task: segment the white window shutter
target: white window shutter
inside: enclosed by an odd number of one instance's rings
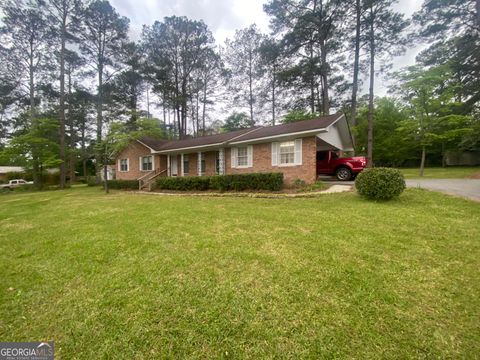
[[[121,171],[121,159],[118,159],[117,163],[118,161],[117,167],[118,165],[118,171]]]
[[[139,157],[139,169],[141,172],[142,168],[142,157]]]
[[[296,165],[302,165],[302,139],[296,139],[295,142],[295,150],[294,161]]]
[[[129,164],[129,158],[127,158],[127,173],[130,169]]]
[[[272,166],[278,166],[278,156],[279,158],[278,150],[278,142],[272,142],[272,146],[271,157]]]
[[[234,148],[231,148],[231,168],[236,168],[237,160],[237,154],[238,150],[235,146]]]
[[[253,146],[251,145],[250,144],[247,148],[247,155],[248,167],[253,167]]]

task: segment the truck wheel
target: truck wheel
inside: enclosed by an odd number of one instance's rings
[[[351,179],[352,175],[352,173],[350,169],[346,167],[341,167],[336,170],[336,176],[338,180],[343,181],[347,181]]]

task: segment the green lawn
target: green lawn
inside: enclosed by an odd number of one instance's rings
[[[417,189],[407,190],[399,200],[385,203],[368,202],[349,192],[310,199],[204,198],[138,195],[118,192],[106,196],[97,188],[79,188],[72,190],[0,195],[0,340],[5,341],[55,340],[57,359],[137,359],[160,358],[190,359],[233,358],[355,358],[360,359],[399,358],[475,358],[480,352],[480,207],[477,203]]]
[[[449,167],[441,168],[443,167],[425,168],[423,179],[424,178],[428,179],[457,178],[468,178],[474,175],[480,176],[480,167]],[[421,178],[419,175],[419,168],[402,168],[401,171],[407,179]]]

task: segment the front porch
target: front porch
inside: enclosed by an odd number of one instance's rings
[[[166,156],[166,176],[200,176],[225,175],[225,148],[219,148],[217,149],[210,149],[206,151],[186,152],[177,152],[160,156]]]

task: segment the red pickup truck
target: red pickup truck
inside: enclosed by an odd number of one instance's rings
[[[336,175],[337,179],[341,181],[346,181],[353,178],[366,167],[366,157],[346,157],[340,158],[336,152],[332,151],[318,151],[316,157],[316,163],[317,175]]]

